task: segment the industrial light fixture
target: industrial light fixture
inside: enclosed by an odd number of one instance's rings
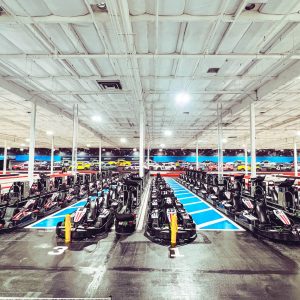
[[[10,150],[11,148],[12,147],[7,147],[7,150]]]
[[[176,103],[179,104],[183,104],[187,103],[190,99],[190,95],[189,94],[185,92],[183,92],[179,93],[176,97]]]
[[[107,7],[105,2],[101,2],[98,4],[96,4],[97,7],[102,10],[105,10]]]
[[[223,138],[222,141],[223,143],[227,143],[227,139],[225,138]]]
[[[127,140],[124,138],[120,138],[120,142],[122,143],[126,143]]]
[[[160,146],[161,148],[165,148],[165,144],[161,144]]]
[[[96,115],[92,116],[92,121],[96,122],[100,122],[101,121],[101,117],[99,115]]]
[[[133,148],[133,152],[136,152],[137,150],[137,148]]]
[[[25,144],[23,143],[19,145],[22,147],[25,147]]]
[[[45,132],[47,133],[46,134],[50,136],[54,134],[53,131],[49,130]]]
[[[22,148],[20,148],[20,151],[24,151],[24,149]]]
[[[90,146],[91,148],[91,144],[90,144],[85,145],[89,148]]]
[[[253,3],[249,3],[245,6],[245,10],[253,10],[255,8],[255,4]]]
[[[159,149],[159,152],[162,152],[163,150],[164,149]]]
[[[164,135],[167,136],[171,136],[172,135],[172,131],[168,130],[165,130]]]
[[[28,138],[27,137],[25,141],[28,142],[31,140]]]

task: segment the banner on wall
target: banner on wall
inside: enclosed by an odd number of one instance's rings
[[[162,163],[165,162],[169,162],[184,161],[192,163],[196,163],[196,156],[153,156],[153,161]],[[266,161],[277,163],[292,163],[293,161],[293,157],[287,156],[257,156],[256,159],[257,162],[261,162]],[[240,161],[244,162],[246,157],[242,156],[223,156],[224,163],[230,162],[234,163],[236,161]],[[218,162],[218,156],[199,156],[198,161],[201,162],[208,162],[208,161],[216,163]],[[251,156],[248,156],[248,161],[250,164],[251,160]],[[300,159],[299,157],[298,160]]]
[[[159,155],[157,156],[151,156],[151,159],[155,162],[161,163],[166,162],[170,162],[183,161],[193,163],[197,162],[195,156],[165,156]],[[257,156],[256,158],[257,162],[267,161],[277,163],[293,163],[293,157],[289,156]],[[111,161],[116,161],[121,159],[129,161],[138,161],[138,156],[121,156],[105,156],[107,157],[102,157],[102,161],[106,162]],[[240,161],[244,162],[245,160],[244,156],[223,156],[224,163],[230,162],[234,163],[236,161]],[[218,163],[218,156],[199,156],[199,162],[211,162]],[[29,155],[17,155],[9,158],[20,162],[29,161]],[[35,161],[50,161],[52,156],[43,155],[39,155],[35,156]],[[72,159],[68,156],[61,157],[63,156],[54,155],[54,161],[60,161],[64,159]],[[82,161],[98,160],[97,156],[85,158],[78,157],[78,161],[82,160]],[[248,162],[251,163],[251,156],[248,156]],[[3,155],[0,155],[0,160],[3,160]],[[300,161],[300,156],[297,160]]]

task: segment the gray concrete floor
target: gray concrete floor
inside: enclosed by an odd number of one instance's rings
[[[179,253],[184,256],[171,259],[167,247],[155,244],[146,239],[142,232],[117,240],[113,231],[106,238],[87,242],[74,242],[62,255],[49,255],[58,244],[54,232],[30,231],[0,235],[0,297],[106,297],[110,296],[114,299],[299,299],[300,291],[299,263],[300,259],[299,247],[283,245],[258,240],[248,232],[200,232],[195,242],[179,248]]]

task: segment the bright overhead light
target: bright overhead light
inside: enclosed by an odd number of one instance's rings
[[[126,143],[127,139],[126,141],[126,138],[120,138],[120,142],[122,143]]]
[[[23,151],[25,149],[21,148],[20,147],[20,151]]]
[[[10,150],[11,148],[12,147],[7,147],[7,150]]]
[[[163,150],[164,149],[159,149],[159,152],[162,152]]]
[[[160,146],[161,148],[165,148],[165,144],[161,144]]]
[[[223,143],[227,143],[227,139],[225,138],[223,138],[222,141]]]
[[[176,103],[179,104],[183,104],[187,103],[190,99],[190,95],[189,94],[185,92],[183,92],[179,93],[176,97]]]
[[[47,133],[46,134],[50,136],[54,134],[53,131],[49,130],[45,132]]]
[[[165,130],[164,135],[167,136],[171,136],[172,135],[172,131],[168,130]]]
[[[92,121],[96,122],[100,122],[101,121],[101,117],[97,115],[93,116],[92,117]]]
[[[31,140],[28,138],[24,140],[27,142],[29,142]]]
[[[91,148],[91,144],[90,144],[85,145],[89,148],[90,146]]]
[[[300,131],[297,131],[297,135],[300,136]]]
[[[136,152],[137,150],[137,148],[133,148],[133,152]]]
[[[23,143],[19,145],[22,147],[25,147],[25,144]]]

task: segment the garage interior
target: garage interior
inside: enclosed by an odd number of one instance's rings
[[[298,184],[298,147],[300,143],[300,26],[300,2],[295,0],[27,0],[0,0],[0,167],[0,299],[48,298],[151,299],[299,299],[300,196]],[[98,221],[104,214],[110,218],[102,227]],[[93,208],[98,219],[91,222]],[[186,226],[184,216],[193,222]]]

